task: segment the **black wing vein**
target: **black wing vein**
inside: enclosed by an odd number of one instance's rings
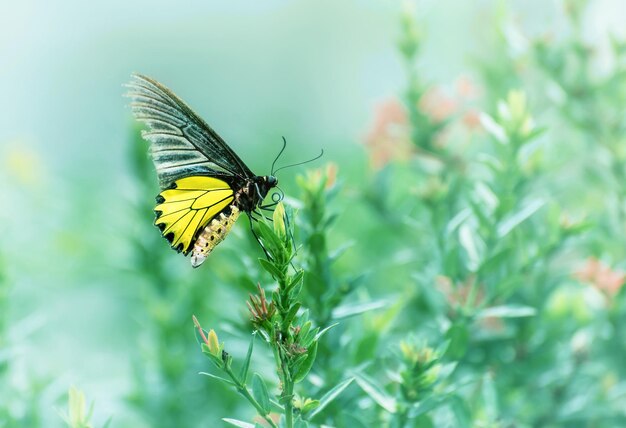
[[[151,155],[156,167],[161,188],[167,188],[177,179],[194,174],[230,176],[240,182],[255,176],[246,165],[212,128],[198,116],[180,99],[164,86],[152,79],[142,75],[135,74],[130,84],[128,96],[132,98],[131,107],[137,119],[147,124],[148,130],[141,133],[151,144]],[[182,150],[190,152],[179,158]],[[164,156],[171,151],[171,157]]]

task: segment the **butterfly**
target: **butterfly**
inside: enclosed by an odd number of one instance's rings
[[[156,198],[155,215],[155,224],[174,249],[186,256],[191,253],[191,263],[194,268],[200,266],[217,245],[223,241],[242,212],[253,218],[253,213],[265,207],[263,202],[269,191],[278,185],[278,180],[273,174],[262,176],[254,174],[224,140],[186,104],[165,86],[153,79],[136,73],[128,85],[131,108],[137,120],[146,124],[148,129],[141,134],[150,144],[149,152],[155,166],[161,191]]]

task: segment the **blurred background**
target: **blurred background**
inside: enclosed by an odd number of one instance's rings
[[[283,163],[314,157],[323,147],[325,156],[314,164],[281,172],[279,179],[290,200],[306,214],[306,187],[296,185],[296,176],[317,168],[337,187],[328,203],[338,218],[327,234],[329,250],[352,244],[334,267],[335,282],[354,284],[325,310],[336,315],[350,301],[372,305],[350,312],[333,341],[356,343],[351,356],[335,363],[336,379],[351,371],[366,370],[388,395],[404,389],[375,365],[406,357],[398,343],[428,343],[434,348],[448,341],[458,348],[441,354],[459,365],[442,383],[453,386],[462,404],[444,404],[402,426],[470,426],[626,426],[625,340],[622,284],[626,267],[623,230],[626,192],[624,102],[626,8],[621,0],[505,1],[334,1],[196,2],[49,2],[25,0],[3,4],[0,14],[0,231],[0,425],[11,427],[65,427],[59,414],[67,411],[67,390],[74,384],[95,404],[94,427],[112,417],[111,426],[220,426],[222,416],[252,417],[233,392],[197,373],[208,369],[193,337],[192,313],[220,334],[236,355],[247,347],[245,298],[263,278],[254,260],[262,256],[242,223],[201,269],[192,271],[187,259],[171,251],[152,225],[156,180],[123,92],[132,72],[145,74],[163,82],[209,122],[257,174],[267,174],[285,136],[288,144]],[[354,384],[343,405],[362,414],[363,427],[390,424],[373,398]],[[499,383],[497,372],[522,354],[536,356],[520,364],[519,377]],[[270,377],[273,369],[261,348],[255,369]],[[354,423],[334,412],[325,422],[339,427]],[[503,153],[502,132],[520,149]],[[485,158],[515,160],[490,169]],[[508,307],[504,317],[480,311]],[[483,317],[496,324],[486,327],[472,324]],[[468,397],[478,390],[485,399],[477,404]],[[532,394],[554,388],[548,398]],[[468,280],[480,285],[468,293]],[[488,213],[474,210],[495,204]]]

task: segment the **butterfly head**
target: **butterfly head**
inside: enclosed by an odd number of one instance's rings
[[[257,187],[261,197],[263,198],[267,195],[270,190],[278,185],[278,181],[276,177],[272,175],[266,176],[258,176],[254,179],[256,187]]]

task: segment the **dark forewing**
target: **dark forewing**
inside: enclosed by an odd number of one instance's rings
[[[156,81],[143,75],[134,74],[130,83],[128,96],[132,98],[131,107],[137,119],[147,124],[149,129],[142,134],[151,144],[150,152],[156,168],[161,188],[165,188],[180,178],[193,175],[230,176],[239,182],[255,176],[244,163],[211,127],[199,117],[180,99],[168,89]]]

